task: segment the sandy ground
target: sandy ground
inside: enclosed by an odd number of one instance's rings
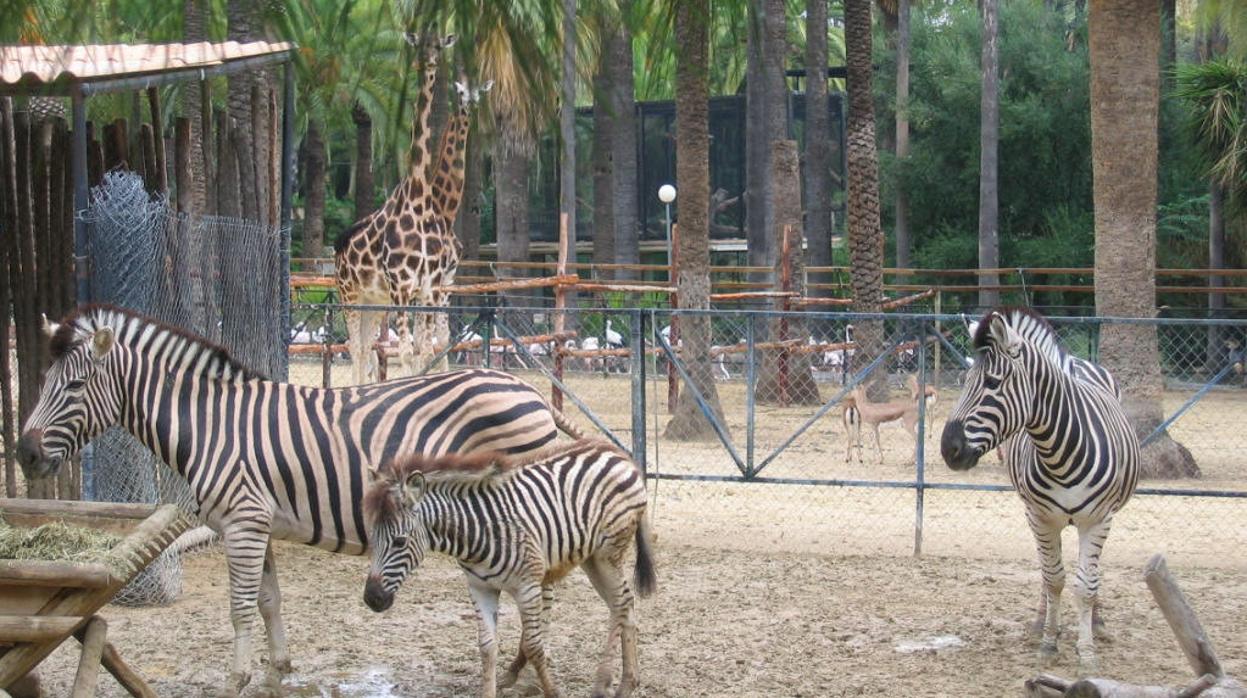
[[[659,594],[640,604],[640,654],[644,696],[1020,696],[1022,682],[1040,669],[1025,629],[1038,588],[1038,571],[1032,563],[1011,559],[749,552],[685,544],[677,526],[659,526]],[[460,573],[446,559],[432,559],[406,587],[392,610],[374,615],[360,601],[367,560],[281,543],[278,559],[295,672],[285,681],[288,696],[457,696],[474,694],[479,684],[475,621]],[[112,640],[163,696],[209,695],[226,674],[231,640],[223,556],[217,548],[187,559],[184,596],[168,608],[105,608]],[[1110,555],[1106,561],[1105,604],[1114,642],[1100,645],[1102,674],[1142,682],[1183,683],[1191,674],[1134,566]],[[558,683],[566,695],[586,695],[606,625],[605,609],[579,572],[558,587],[549,642]],[[1247,562],[1238,554],[1236,568],[1174,567],[1230,673],[1247,674],[1247,640],[1238,630],[1247,606]],[[43,665],[48,695],[65,695],[78,649],[72,641]],[[519,621],[511,604],[503,610],[502,654],[515,652]],[[1075,674],[1072,628],[1064,634],[1054,674]],[[101,695],[124,695],[111,677],[103,677]],[[1065,624],[1073,623],[1073,609],[1064,609]],[[952,644],[942,649],[922,649],[940,642]],[[254,685],[245,695],[261,695]]]

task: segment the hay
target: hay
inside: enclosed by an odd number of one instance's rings
[[[90,528],[69,525],[60,520],[32,528],[27,528],[9,525],[0,516],[0,559],[21,560],[51,560],[73,562],[103,562],[109,552],[122,539],[115,535]]]

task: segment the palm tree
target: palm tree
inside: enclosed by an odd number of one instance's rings
[[[771,241],[773,212],[770,156],[772,140],[787,138],[787,92],[784,71],[784,60],[787,48],[786,33],[786,9],[784,0],[758,0],[749,3],[747,46],[746,110],[746,232],[749,264],[755,266],[772,265],[775,251]],[[765,280],[769,274],[757,274],[754,280]]]
[[[686,309],[709,310],[709,150],[708,31],[710,12],[708,0],[676,0],[674,10],[677,53],[676,72],[676,175],[680,198],[679,269],[677,283],[681,307]],[[710,325],[708,316],[683,316],[681,320],[682,356],[690,378],[721,424],[725,421],[710,366]],[[690,387],[686,385],[679,398],[674,415],[665,428],[665,437],[681,440],[709,439],[714,433],[693,396]]]
[[[884,254],[883,236],[880,225],[878,177],[878,157],[876,148],[872,86],[873,70],[872,66],[871,9],[869,0],[844,0],[848,107],[846,130],[847,190],[847,233],[852,269],[850,279],[853,295],[853,310],[860,312],[878,312],[882,310],[883,294],[882,270]],[[882,348],[882,325],[876,322],[856,323],[855,340],[861,348],[857,356],[875,357]]]
[[[617,71],[613,70],[608,56],[611,31],[610,25],[618,23],[618,18],[608,17],[604,5],[599,5],[596,19],[601,40],[601,50],[593,80],[593,95],[594,99],[592,144],[593,196],[593,243],[592,258],[595,263],[604,264],[615,262],[616,235],[614,225],[615,214],[613,193],[615,180],[612,161],[615,126],[615,117],[610,100]],[[599,278],[609,279],[613,276],[608,268],[595,272]]]
[[[998,0],[981,0],[982,27],[981,32],[981,87],[979,234],[979,269],[994,269],[999,267],[998,196],[998,182],[997,161],[999,136],[998,53]],[[982,288],[986,286],[996,287],[1000,277],[996,274],[979,274],[979,306],[988,308],[998,305],[1000,298],[998,290]]]
[[[1155,316],[1155,278],[1160,39],[1161,27],[1159,3],[1152,0],[1095,0],[1089,9],[1089,43],[1091,70],[1091,110],[1095,232],[1095,289],[1097,314],[1104,316],[1149,318]],[[1099,351],[1102,363],[1114,373],[1123,387],[1123,403],[1140,437],[1151,433],[1163,420],[1162,396],[1163,386],[1156,325],[1107,324],[1101,327]],[[1165,434],[1143,450],[1142,472],[1145,477],[1197,476],[1198,470],[1189,451]]]
[[[895,154],[898,165],[903,166],[909,155],[909,117],[908,112],[910,48],[910,0],[897,0],[896,59],[896,83]],[[911,241],[909,226],[909,208],[908,193],[902,178],[898,178],[896,189],[894,230],[896,249],[896,267],[905,268],[910,266]]]
[[[376,207],[372,159],[372,117],[363,106],[356,102],[352,109],[352,120],[356,128],[356,147],[354,185],[354,215],[357,221],[373,212]]]
[[[613,126],[611,145],[613,208],[613,227],[615,234],[615,262],[623,264],[639,264],[639,244],[640,232],[637,211],[638,174],[636,111],[634,84],[633,38],[631,28],[635,20],[632,0],[618,0],[620,20],[612,31],[606,35],[602,54],[612,74],[607,104],[612,114]],[[618,279],[636,279],[636,271],[624,270],[615,274]]]
[[[255,177],[255,164],[268,162],[267,138],[263,132],[253,132],[253,86],[259,86],[261,101],[267,102],[264,81],[248,72],[229,77],[228,112],[232,121],[231,136],[236,145],[240,169],[239,184],[240,209],[242,217],[251,220],[262,220],[260,201],[267,201],[267,177]],[[227,0],[228,40],[244,42],[261,38],[263,34],[263,24],[260,11],[261,5],[253,0]],[[242,175],[242,170],[250,170],[251,176]]]
[[[562,20],[561,49],[562,53],[559,128],[561,149],[560,166],[560,212],[566,221],[568,241],[572,262],[575,256],[576,224],[576,141],[575,118],[576,84],[576,0],[562,0]]]
[[[811,266],[830,266],[832,259],[830,141],[831,137],[826,68],[828,64],[828,0],[808,0],[806,7],[807,22],[805,63],[806,71],[805,161],[804,166],[805,188],[807,193],[805,231],[808,242],[808,261]],[[823,282],[821,275],[811,281]]]

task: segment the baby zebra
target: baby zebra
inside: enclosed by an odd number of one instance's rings
[[[491,698],[496,695],[497,616],[500,591],[505,591],[517,601],[522,621],[521,650],[503,679],[502,686],[513,685],[526,662],[532,661],[546,698],[558,695],[547,664],[542,636],[548,621],[553,585],[579,564],[611,611],[611,626],[595,678],[593,696],[605,696],[612,679],[611,658],[622,639],[622,676],[615,696],[628,696],[639,684],[632,588],[621,566],[634,538],[637,549],[633,581],[641,598],[651,595],[655,587],[643,474],[631,460],[605,443],[584,440],[520,457],[493,453],[428,458],[417,456],[388,463],[375,475],[365,500],[372,544],[372,562],[364,593],[365,603],[376,612],[390,608],[397,590],[429,549],[455,557],[464,571],[478,617],[482,675],[481,695]]]

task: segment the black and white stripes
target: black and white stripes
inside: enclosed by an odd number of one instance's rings
[[[1099,584],[1099,558],[1114,515],[1127,502],[1135,490],[1139,474],[1139,443],[1120,401],[1118,386],[1107,370],[1064,352],[1052,327],[1033,311],[1017,308],[992,310],[977,325],[974,338],[977,360],[969,372],[959,401],[949,416],[941,442],[941,454],[951,469],[962,470],[973,467],[981,456],[1000,445],[1013,486],[1026,504],[1027,518],[1037,541],[1045,584],[1037,627],[1043,630],[1041,653],[1048,657],[1056,651],[1060,594],[1064,585],[1060,531],[1071,524],[1079,530],[1079,560],[1074,589],[1080,606],[1078,648],[1080,660],[1089,666],[1095,663],[1093,632],[1099,621],[1096,601]]]
[[[644,476],[632,461],[606,444],[583,441],[542,454],[513,457],[486,454],[466,457],[419,458],[388,464],[366,498],[373,539],[372,565],[365,590],[365,602],[377,612],[389,608],[400,585],[430,550],[455,557],[464,571],[478,614],[483,675],[481,696],[494,697],[497,653],[496,625],[499,595],[504,590],[516,599],[522,620],[521,650],[502,683],[512,684],[526,662],[533,663],[546,696],[557,694],[546,664],[543,639],[554,582],[580,565],[611,610],[611,631],[597,671],[593,695],[603,695],[611,680],[612,646],[622,639],[623,673],[617,695],[628,696],[637,684],[636,631],[632,617],[633,589],[622,569],[623,557],[636,539],[635,586],[641,597],[652,593],[655,583],[649,544]]]
[[[279,613],[279,594],[269,544],[270,536],[302,542],[338,552],[362,554],[368,541],[361,503],[367,483],[366,467],[412,452],[432,455],[483,450],[521,453],[541,448],[556,439],[556,425],[574,431],[529,384],[503,373],[486,370],[461,371],[351,388],[327,390],[270,382],[240,366],[222,349],[172,327],[112,307],[90,307],[49,329],[54,357],[38,403],[26,424],[18,455],[29,476],[46,475],[105,429],[116,424],[130,432],[188,480],[203,519],[223,536],[230,570],[232,619],[237,633],[230,689],[240,690],[250,676],[250,627],[258,601],[267,626],[274,667],[289,666]]]

